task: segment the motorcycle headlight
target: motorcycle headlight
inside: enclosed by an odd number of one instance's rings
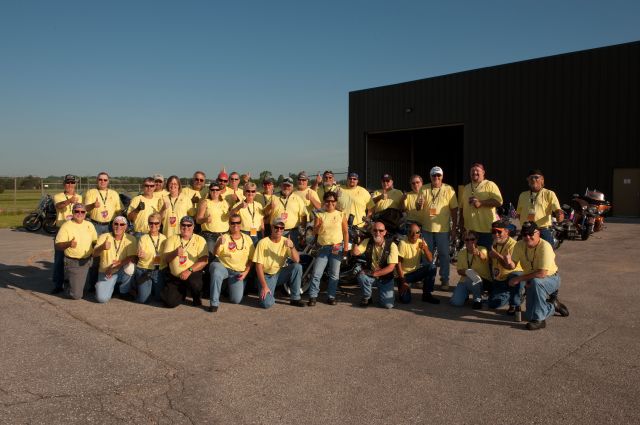
[[[590,206],[587,208],[587,212],[590,214],[594,214],[594,215],[598,213],[598,210],[596,206]]]

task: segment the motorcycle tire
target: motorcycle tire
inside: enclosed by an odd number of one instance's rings
[[[581,232],[581,240],[585,241],[586,240],[588,239],[592,231],[591,228],[591,226],[585,225],[587,226],[583,226]]]
[[[56,218],[46,218],[43,224],[43,229],[46,233],[50,234],[54,234],[57,233],[58,229],[56,225]]]
[[[315,258],[307,254],[300,254],[300,263],[303,268],[303,275],[301,279],[301,284],[300,293],[301,295],[308,291],[311,283],[312,272],[312,268]],[[288,282],[284,282],[283,287],[284,290],[290,297],[291,293],[291,288]]]
[[[39,214],[34,212],[35,213],[31,213],[24,218],[23,222],[23,226],[27,231],[34,232],[38,231],[42,226],[42,221],[40,218]]]

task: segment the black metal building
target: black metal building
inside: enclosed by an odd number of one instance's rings
[[[564,203],[572,193],[583,192],[588,187],[604,191],[620,215],[640,215],[640,41],[624,44],[552,56],[353,92],[349,96],[349,169],[361,173],[362,184],[370,188],[378,187],[381,174],[388,172],[394,175],[396,188],[408,189],[409,177],[415,173],[423,176],[427,182],[430,168],[436,164],[444,168],[446,182],[455,187],[468,182],[468,168],[473,161],[485,164],[488,179],[495,181],[501,189],[504,198],[515,203],[520,192],[526,189],[526,177],[528,169],[539,168],[545,172],[546,186],[555,191]],[[631,204],[627,212],[622,206],[624,202]]]

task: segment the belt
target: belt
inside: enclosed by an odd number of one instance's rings
[[[86,260],[90,258],[91,258],[91,256],[83,258],[78,258],[72,257],[65,255],[64,254],[64,258],[65,258],[78,261]]]
[[[97,224],[104,225],[109,225],[111,222],[112,221],[102,222],[95,220],[93,220],[91,221]]]

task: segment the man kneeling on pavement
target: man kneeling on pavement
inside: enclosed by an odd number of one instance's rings
[[[526,326],[529,330],[541,329],[546,327],[546,319],[553,315],[556,310],[563,316],[568,316],[568,309],[553,295],[559,288],[561,280],[555,260],[555,254],[551,245],[547,241],[540,239],[540,232],[535,222],[528,221],[523,223],[521,231],[522,239],[516,243],[512,255],[506,254],[506,262],[510,270],[515,270],[516,264],[520,264],[522,268],[522,274],[509,279],[509,286],[515,287],[524,281],[526,292],[526,307],[525,318],[529,321]]]
[[[423,288],[422,301],[438,305],[440,301],[432,295],[434,285],[436,270],[435,265],[432,264],[433,256],[426,242],[420,237],[421,233],[420,225],[412,222],[409,226],[407,240],[401,240],[398,247],[399,262],[397,266],[399,298],[401,302],[407,304],[411,302],[411,284],[418,282],[423,281]]]

